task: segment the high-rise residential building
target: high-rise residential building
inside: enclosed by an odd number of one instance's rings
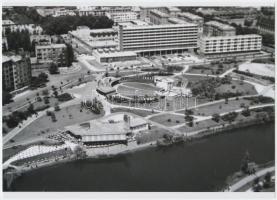
[[[31,75],[31,65],[29,57],[25,56],[16,55],[8,56],[3,55],[2,58],[2,76],[3,90],[9,91],[12,92],[19,90],[30,85],[32,73]]]
[[[51,45],[36,46],[35,50],[36,50],[37,63],[49,63],[54,62],[59,66],[65,66],[66,64],[66,45],[64,44],[49,44]]]
[[[201,37],[200,42],[200,53],[206,56],[213,57],[220,57],[233,56],[247,54],[252,54],[252,55],[260,52],[262,45],[262,38],[260,35],[254,34],[250,34],[248,35],[240,35],[228,36],[206,37]]]
[[[196,49],[198,45],[197,46],[198,34],[198,28],[197,24],[188,23],[184,24],[177,24],[155,25],[129,26],[119,25],[119,43],[120,50],[125,51],[134,51],[142,55],[166,54],[175,53],[180,53],[187,50],[192,49]]]

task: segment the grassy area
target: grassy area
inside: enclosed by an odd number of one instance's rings
[[[194,84],[200,81],[201,80],[205,80],[211,78],[207,76],[205,77],[206,76],[202,76],[186,75],[182,75],[180,76],[175,77],[176,79],[180,78],[180,79],[184,78],[188,80],[189,84],[188,82],[188,87],[190,87]]]
[[[192,127],[188,127],[190,126],[185,125],[177,129],[178,130],[182,132],[191,132],[203,129],[209,127],[216,126],[221,124],[220,122],[218,123],[210,119],[206,120],[200,122],[194,123],[194,126]]]
[[[104,115],[103,114],[97,115],[88,110],[82,109],[82,113],[81,110],[81,105],[74,105],[72,106],[66,107],[61,109],[60,111],[54,112],[57,120],[58,121],[54,122],[52,121],[51,116],[46,116],[46,115],[39,118],[32,123],[21,131],[20,133],[13,138],[15,142],[32,138],[50,133],[56,132],[58,129],[62,129],[66,126],[71,125],[98,118]]]
[[[184,118],[184,116],[171,114],[162,114],[164,115],[160,115],[152,117],[149,119],[153,121],[169,127],[174,126],[179,124],[184,123],[186,122]]]
[[[156,141],[164,136],[164,134],[168,134],[169,132],[168,130],[162,129],[155,126],[152,126],[150,130],[142,132],[136,135],[136,139],[139,144],[141,144],[149,142]]]
[[[209,116],[214,114],[215,113],[221,113],[233,111],[241,108],[241,105],[249,106],[251,101],[250,100],[240,99],[238,100],[232,100],[228,101],[228,104],[225,104],[225,102],[216,103],[211,105],[200,107],[196,109],[198,110],[192,109],[195,115]],[[184,112],[185,111],[181,112],[184,113]]]
[[[217,75],[219,75],[225,72],[235,66],[233,65],[235,64],[224,64],[220,65],[221,67],[220,66],[219,68],[219,64],[215,64],[213,65],[200,65],[190,66],[188,71],[187,72],[187,73],[200,74]]]
[[[138,115],[142,117],[145,117],[149,115],[157,113],[157,112],[148,111],[144,110],[135,109],[121,108],[113,108],[111,111],[111,113],[122,112],[128,112]]]
[[[248,83],[246,83],[240,84],[240,81],[232,80],[231,84],[223,84],[215,89],[217,93],[223,93],[228,92],[237,93],[235,92],[241,93],[245,95],[252,95],[257,94],[257,92],[254,86]]]

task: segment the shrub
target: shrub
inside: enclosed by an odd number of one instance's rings
[[[73,99],[72,96],[68,93],[64,93],[57,96],[58,101],[65,102],[63,101],[68,101],[72,99]]]

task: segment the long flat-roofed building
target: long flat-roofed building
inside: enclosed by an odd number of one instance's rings
[[[135,52],[131,51],[121,51],[111,50],[108,52],[103,51],[100,49],[96,50],[95,50],[93,54],[96,58],[97,61],[103,63],[103,62],[107,63],[114,62],[125,61],[136,60],[137,56],[137,54]]]
[[[120,50],[125,51],[134,51],[142,55],[166,54],[175,53],[180,53],[188,50],[197,48],[198,28],[197,24],[187,23],[185,24],[175,24],[157,25],[135,26],[119,26],[119,43]]]
[[[250,34],[248,35],[242,35],[228,36],[206,37],[201,37],[200,42],[200,53],[206,56],[213,57],[225,57],[229,55],[232,56],[240,55],[245,54],[252,54],[252,55],[260,52],[262,45],[262,38],[260,35],[254,34]]]
[[[210,21],[204,24],[204,35],[209,36],[232,36],[236,35],[236,29],[232,26],[218,22],[219,21]]]

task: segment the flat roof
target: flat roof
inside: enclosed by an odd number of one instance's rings
[[[194,26],[198,26],[198,25],[193,23],[187,22],[189,23],[181,24],[169,24],[155,25],[151,25],[135,26],[123,26],[123,29],[147,29],[160,28],[164,28],[179,27],[185,27]]]
[[[22,58],[20,55],[14,55],[10,56],[2,55],[2,63],[10,61],[17,62],[23,59]]]
[[[169,11],[173,12],[177,12],[181,11],[179,8],[175,7],[166,7]]]
[[[179,13],[178,16],[181,16],[196,20],[200,20],[203,19],[203,18],[197,15],[187,12],[181,12],[183,13]]]
[[[159,16],[162,17],[169,17],[169,15],[160,11],[156,9],[154,9],[150,11],[150,13],[154,13],[154,14]]]
[[[234,30],[236,29],[232,26],[218,22],[219,21],[210,21],[205,23],[206,25],[210,25],[215,26],[221,29],[227,30],[231,30],[229,29]]]
[[[132,56],[136,56],[138,55],[134,52],[132,51],[128,51],[112,52],[102,53],[98,51],[97,50],[97,55],[99,55],[101,57],[117,57]]]
[[[111,28],[108,28],[104,29],[90,29],[90,33],[105,33],[110,32],[108,33],[113,32],[117,32],[115,29]]]
[[[189,23],[181,19],[173,17],[170,18],[168,18],[168,21],[175,24],[184,24]]]
[[[205,37],[201,37],[201,40],[216,40],[225,39],[229,39],[244,38],[255,38],[260,37],[260,38],[263,36],[256,34],[249,34],[245,35],[241,35],[225,36],[221,36],[207,37],[203,36]]]
[[[64,48],[67,46],[64,44],[50,44],[48,45],[40,45],[35,47],[39,49],[46,48]]]
[[[113,123],[99,121],[97,120],[92,120],[90,121],[75,125],[66,126],[65,129],[76,135],[85,136],[90,136],[109,135],[125,135],[128,131],[129,133],[128,125],[127,123],[122,121]]]

